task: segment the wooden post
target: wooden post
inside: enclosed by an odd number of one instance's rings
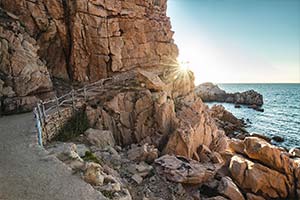
[[[86,86],[84,86],[84,100],[87,101],[87,95]]]
[[[71,92],[72,98],[73,111],[74,109],[75,111],[75,99],[74,94],[75,92],[73,88]]]
[[[60,113],[59,106],[59,102],[57,96],[55,96],[56,104],[57,114],[58,112],[59,118],[61,116]]]
[[[47,116],[45,110],[45,106],[42,100],[41,102],[40,100],[41,104],[41,108],[43,115],[43,122],[45,125]]]

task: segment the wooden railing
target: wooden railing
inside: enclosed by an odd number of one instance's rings
[[[111,79],[112,78],[108,78],[106,79],[102,79],[96,82],[86,85],[83,87],[79,89],[75,90],[73,89],[68,93],[64,95],[59,97],[55,96],[53,99],[46,101],[39,101],[33,111],[35,115],[37,132],[38,132],[38,141],[39,145],[43,146],[43,132],[45,129],[45,125],[47,124],[48,120],[51,116],[52,115],[56,113],[60,114],[61,109],[68,107],[72,107],[75,111],[76,109],[76,104],[79,102],[86,102],[91,98],[103,92],[103,86],[104,82]]]

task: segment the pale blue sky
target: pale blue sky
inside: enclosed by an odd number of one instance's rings
[[[300,0],[168,0],[168,14],[171,18],[172,25],[175,32],[175,42],[179,46],[180,56],[180,60],[190,62],[189,66],[195,73],[197,83],[208,81],[217,82],[254,82],[258,83],[265,82],[300,82]]]

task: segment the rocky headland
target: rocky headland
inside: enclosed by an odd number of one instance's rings
[[[106,78],[99,93],[84,103],[62,129],[57,131],[58,135],[45,135],[44,140],[49,154],[54,155],[65,164],[78,176],[91,185],[108,199],[121,200],[196,199],[211,200],[215,199],[246,200],[298,199],[300,195],[300,154],[298,149],[286,150],[270,144],[268,140],[248,134],[244,127],[244,123],[220,106],[210,108],[202,102],[207,100],[199,94],[199,88],[195,89],[193,72],[178,70],[177,56],[179,51],[174,43],[169,19],[166,15],[167,0],[84,0],[80,1],[62,0],[43,0],[39,1],[25,0],[0,0],[0,80],[1,113],[6,114],[31,110],[37,101],[53,97],[58,87],[73,88]],[[262,96],[254,92],[230,95],[233,103],[261,106],[263,103]],[[220,89],[216,88],[208,91],[208,99],[219,95],[229,102]],[[61,119],[62,111],[52,123],[56,125]]]
[[[252,108],[258,111],[262,111],[264,110],[260,108],[263,104],[263,96],[257,92],[253,90],[246,91],[244,92],[228,93],[225,91],[221,89],[216,85],[208,82],[209,83],[205,83],[198,85],[195,89],[195,93],[205,102],[221,102],[232,103],[236,104],[237,109],[238,108],[242,105],[248,105],[249,108]]]

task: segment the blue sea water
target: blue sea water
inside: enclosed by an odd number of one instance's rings
[[[221,104],[228,110],[233,113],[236,117],[241,118],[248,119],[252,122],[251,126],[246,129],[250,132],[260,133],[269,136],[281,136],[286,140],[278,145],[289,148],[294,147],[300,147],[300,84],[218,84],[220,88],[228,92],[234,93],[235,92],[241,92],[252,89],[262,94],[264,98],[264,112],[260,112],[250,109],[245,106],[241,108],[234,108],[234,104],[222,103],[209,103],[210,107],[213,104]]]

